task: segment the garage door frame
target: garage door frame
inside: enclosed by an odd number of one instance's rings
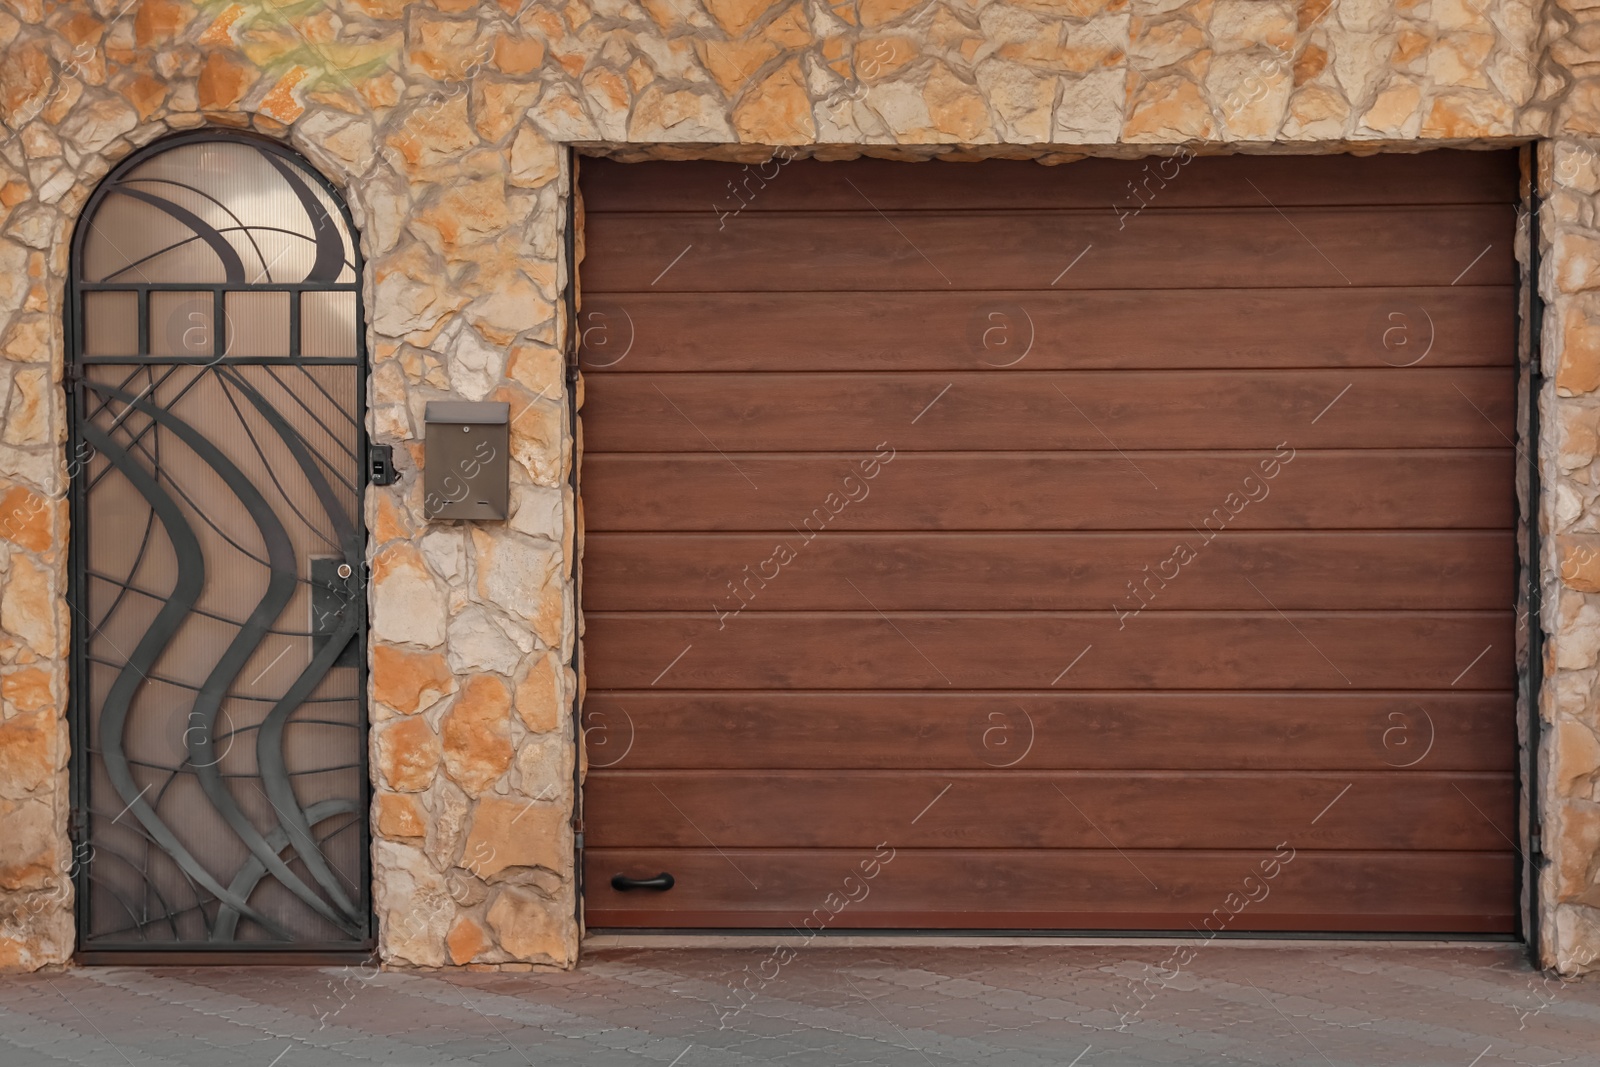
[[[1542,587],[1539,566],[1544,550],[1537,520],[1542,484],[1539,460],[1541,440],[1539,402],[1547,380],[1541,369],[1540,334],[1546,308],[1534,281],[1539,275],[1539,197],[1537,183],[1540,141],[1522,141],[1493,147],[1520,148],[1522,201],[1516,224],[1516,239],[1527,252],[1519,258],[1516,322],[1518,432],[1515,447],[1522,457],[1516,475],[1518,569],[1516,726],[1518,735],[1519,840],[1516,891],[1520,899],[1518,939],[1523,941],[1536,966],[1541,942],[1541,902],[1538,887],[1539,872],[1549,863],[1542,850],[1539,751],[1542,739],[1542,718],[1532,712],[1543,697],[1544,629],[1528,622],[1542,617]],[[588,933],[583,921],[584,884],[583,757],[583,630],[581,480],[583,441],[581,410],[582,378],[577,356],[584,332],[577,291],[579,230],[582,223],[579,171],[585,156],[608,157],[617,154],[602,146],[568,144],[569,191],[564,239],[567,274],[563,294],[569,324],[565,362],[573,458],[567,478],[578,508],[572,605],[579,632],[570,666],[581,676],[570,707],[575,740],[581,757],[574,761],[575,893],[580,934]],[[702,145],[616,145],[630,160],[731,160],[734,154]],[[1365,935],[1241,932],[1235,935],[1224,933],[1220,936],[1297,939],[1358,938]],[[1162,153],[1152,152],[1134,158],[1161,159]],[[1121,931],[1122,936],[1142,936],[1143,931]],[[1451,939],[1472,940],[1472,935],[1451,935]],[[1405,939],[1406,935],[1386,934],[1385,939]],[[1040,931],[1039,936],[1058,936],[1057,931]],[[1308,158],[1327,153],[1297,153]]]

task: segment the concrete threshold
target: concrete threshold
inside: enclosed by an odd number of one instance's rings
[[[613,949],[747,949],[759,946],[851,948],[1145,948],[1191,944],[1204,939],[1166,934],[1146,936],[1007,936],[931,934],[823,934],[812,937],[781,934],[775,931],[688,933],[635,931],[607,932],[587,934],[582,941],[582,951]],[[1510,947],[1522,948],[1519,942],[1501,938],[1436,939],[1349,935],[1284,936],[1280,937],[1218,937],[1207,942],[1211,946],[1249,948],[1303,948],[1316,945],[1345,948],[1358,946],[1364,949],[1471,950],[1503,951]]]

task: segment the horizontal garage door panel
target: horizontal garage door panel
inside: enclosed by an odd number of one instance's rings
[[[715,293],[609,292],[589,288],[586,272],[580,324],[582,368],[599,373],[758,371],[847,371],[1098,370],[1148,368],[1374,368],[1507,366],[1506,347],[1515,330],[1515,295],[1511,285],[1353,289],[1334,278],[1334,287],[1316,290],[1178,289],[1150,292],[1058,290],[1039,280],[1039,291],[884,293],[841,291],[809,293]]]
[[[1515,152],[1396,156],[901,165],[885,161],[653,164],[584,160],[581,287],[585,916],[588,926],[799,928],[879,849],[894,852],[860,899],[824,919],[833,929],[1188,930],[1224,920],[1227,931],[1507,934],[1518,931],[1518,267],[1514,251],[1520,172]],[[1295,857],[1272,874],[1265,899],[1227,910],[1280,847]],[[675,876],[671,891],[616,891],[612,877]]]
[[[1210,541],[1174,582],[1146,577],[1182,544],[1200,540],[1191,532],[891,533],[830,533],[810,541],[781,533],[589,533],[585,544],[584,597],[589,610],[708,611],[859,610],[867,601],[880,610],[1111,610],[1139,606],[1129,581],[1151,582],[1142,591],[1151,611],[1217,608],[1259,610],[1264,602],[1250,582],[1267,591],[1279,609],[1501,609],[1515,602],[1514,536],[1503,530],[1466,531],[1231,531]],[[779,572],[779,545],[796,554]]]
[[[1111,212],[926,213],[899,218],[896,225],[862,229],[855,213],[759,214],[739,220],[737,234],[720,234],[714,215],[595,214],[587,219],[586,284],[605,290],[655,289],[678,292],[962,289],[968,291],[1040,287],[1146,289],[1259,286],[1266,270],[1275,289],[1342,284],[1373,286],[1448,285],[1470,268],[1470,283],[1504,285],[1515,282],[1515,261],[1509,256],[1473,260],[1505,237],[1514,216],[1508,206],[1410,207],[1404,213],[1353,208],[1307,208],[1289,226],[1269,208],[1154,212],[1123,230]],[[1091,253],[1067,270],[1086,245]],[[1060,250],[1055,258],[1041,255],[1044,248]],[[1308,240],[1322,254],[1308,257]]]
[[[591,688],[793,689],[1046,687],[1191,689],[1236,688],[1509,689],[1514,679],[1514,652],[1506,640],[1512,612],[1278,613],[1268,609],[1250,612],[1148,612],[1120,627],[1104,613],[876,613],[866,604],[856,613],[751,613],[728,623],[712,614],[587,613],[588,640],[601,647],[628,648],[630,656],[597,658],[587,666]],[[1096,647],[1065,675],[1060,672],[1089,644]]]
[[[1038,691],[972,692],[592,691],[585,704],[586,741],[592,768],[645,769],[962,769],[975,767],[1044,769],[1397,770],[1425,765],[1433,771],[1513,771],[1514,726],[1504,716],[1508,695],[1502,692],[1280,693],[1242,691],[1125,693]]]
[[[968,164],[937,163],[930,168],[868,158],[832,168],[778,161],[744,167],[697,161],[647,167],[649,178],[642,181],[640,168],[585,161],[584,182],[588,210],[711,213],[714,204],[726,212],[743,204],[748,211],[860,210],[869,204],[884,211],[967,207],[975,209],[1091,208],[1107,212],[1111,203],[1136,204],[1127,183],[1134,182],[1152,211],[1173,207],[1220,206],[1257,207],[1325,205],[1511,203],[1516,196],[1520,170],[1514,153],[1452,153],[1447,167],[1434,155],[1325,156],[1312,161],[1296,157],[1247,156],[1134,160],[1089,159],[1058,167],[1044,167],[1031,161],[988,160],[976,176]],[[727,188],[730,181],[741,190],[737,201]]]
[[[628,827],[607,837],[610,847],[700,848],[708,838],[725,849],[861,847],[868,850],[885,839],[907,848],[1101,849],[1108,839],[1125,849],[1183,849],[1202,839],[1211,847],[1271,851],[1291,825],[1297,848],[1501,851],[1515,828],[1516,787],[1511,775],[1415,772],[1322,774],[1257,772],[1210,776],[1173,772],[1042,773],[1016,768],[1003,775],[988,771],[875,771],[821,773],[805,771],[681,772],[617,770],[617,779],[597,797],[586,817],[607,825]]]
[[[719,926],[790,929],[878,929],[917,926],[957,929],[1174,930],[1276,931],[1510,933],[1515,924],[1505,902],[1515,894],[1515,867],[1494,853],[1297,851],[1269,883],[1262,882],[1261,863],[1271,863],[1277,851],[1184,851],[899,850],[866,886],[866,898],[813,919],[814,910],[862,890],[861,863],[874,861],[875,849],[719,852],[708,848],[661,850],[595,848],[586,853],[586,919],[590,926],[696,927]],[[608,881],[614,871],[654,874],[666,868],[697,890],[694,898],[613,891]],[[1203,922],[1248,893],[1259,896],[1266,898]]]
[[[1490,450],[1295,452],[1268,482],[1277,452],[1245,453],[895,453],[867,482],[860,477],[875,452],[846,456],[822,454],[588,454],[584,460],[588,529],[833,531],[854,530],[1032,530],[1183,529],[1212,517],[1212,529],[1504,528],[1513,520],[1512,449]],[[1248,491],[1260,499],[1241,507]]]
[[[1412,374],[1395,374],[1392,369],[1355,371],[1141,372],[961,374],[865,372],[825,374],[597,375],[586,392],[585,411],[610,429],[607,452],[804,451],[816,448],[871,450],[885,440],[888,423],[896,450],[1106,450],[1108,437],[1097,427],[1116,426],[1115,447],[1125,450],[1273,448],[1285,441],[1316,448],[1501,447],[1515,435],[1513,374],[1509,369],[1419,368]],[[1340,405],[1340,418],[1312,421],[1334,402]],[[717,426],[714,442],[695,427]],[[1463,420],[1463,408],[1481,417]]]

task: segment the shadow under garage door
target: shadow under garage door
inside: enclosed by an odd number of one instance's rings
[[[1025,163],[583,163],[583,436],[587,923],[592,927],[658,927],[1513,932],[1517,929],[1515,354],[1517,158],[1510,153],[1437,153],[1413,156]]]

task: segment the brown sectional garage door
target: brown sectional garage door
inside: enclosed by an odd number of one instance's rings
[[[591,927],[886,928],[1514,932],[1516,928],[1515,543],[1515,157],[1503,152],[1412,156],[982,163],[792,162],[757,165],[583,161],[583,441],[587,921]],[[666,873],[674,888],[614,890],[611,879]]]

